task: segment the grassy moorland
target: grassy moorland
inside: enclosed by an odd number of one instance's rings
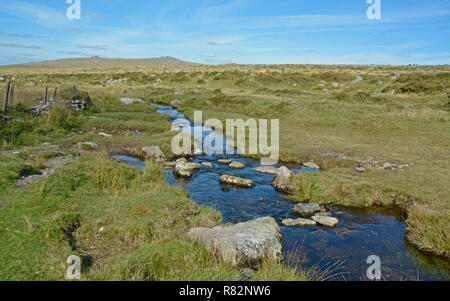
[[[182,189],[173,187],[166,183],[163,166],[150,160],[144,172],[111,159],[108,155],[115,153],[139,155],[140,145],[160,145],[170,158],[170,141],[175,133],[171,132],[169,118],[155,112],[155,108],[147,104],[123,105],[117,99],[116,92],[100,86],[90,92],[95,104],[88,112],[74,113],[61,106],[54,106],[48,116],[34,117],[24,112],[24,108],[37,102],[41,86],[32,88],[21,85],[20,80],[16,75],[16,106],[8,112],[10,118],[20,119],[25,122],[12,121],[1,125],[0,184],[0,280],[64,280],[67,267],[66,260],[70,255],[80,255],[83,267],[82,280],[241,280],[240,270],[218,260],[199,244],[186,239],[186,233],[193,227],[211,227],[221,223],[220,213],[207,208],[197,206]],[[276,262],[265,262],[254,276],[254,280],[304,280],[321,279],[314,271],[296,271]],[[48,176],[24,185],[16,185],[22,176],[38,174],[53,162],[68,159],[67,164],[61,166]],[[77,142],[92,141],[99,145],[97,151],[87,147],[77,147]],[[59,98],[70,97],[70,85],[61,84]],[[100,130],[115,135],[112,139],[99,136]],[[126,97],[134,93],[121,91]],[[137,130],[143,135],[134,135]]]
[[[0,75],[6,78],[14,77],[16,108],[8,115],[25,120],[1,129],[2,151],[21,149],[21,154],[1,156],[0,209],[0,239],[6,251],[1,253],[2,277],[6,279],[63,279],[65,258],[72,252],[72,246],[93,263],[85,275],[90,279],[238,279],[238,272],[223,264],[214,262],[201,247],[185,240],[184,235],[190,227],[220,223],[220,216],[210,210],[196,207],[181,190],[166,185],[158,166],[149,164],[152,173],[139,171],[110,160],[102,151],[135,150],[140,146],[156,144],[171,158],[170,143],[172,135],[168,118],[154,113],[154,108],[145,104],[122,105],[117,100],[121,97],[139,97],[146,101],[168,104],[178,99],[176,106],[190,117],[195,110],[202,110],[204,118],[280,119],[280,146],[282,161],[300,163],[313,160],[328,172],[317,174],[303,174],[295,177],[296,192],[291,196],[296,200],[358,207],[377,206],[400,206],[407,214],[408,240],[419,249],[448,257],[450,253],[450,191],[448,187],[450,153],[449,98],[450,68],[446,66],[435,67],[419,66],[247,66],[217,66],[70,68],[6,67],[0,69]],[[91,111],[81,114],[55,110],[49,117],[33,118],[23,113],[23,108],[31,106],[42,99],[44,86],[59,88],[58,98],[70,97],[71,84],[89,93],[95,104]],[[15,188],[14,181],[25,170],[29,172],[41,167],[59,153],[79,158],[49,177],[22,189]],[[267,263],[254,279],[306,279],[312,275],[296,274],[280,266]],[[77,150],[72,147],[83,140],[100,144],[99,153]],[[45,142],[59,146],[58,151],[40,152],[37,157],[28,155]],[[400,170],[380,169],[388,161],[391,165],[406,165]],[[99,130],[114,135],[113,139],[99,137]],[[367,168],[362,174],[355,171],[358,166]],[[362,81],[354,83],[356,76],[364,77]],[[5,87],[0,84],[0,96]],[[105,232],[97,232],[104,225]],[[137,131],[144,135],[133,135]]]

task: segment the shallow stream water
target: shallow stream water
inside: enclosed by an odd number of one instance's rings
[[[367,280],[366,272],[370,265],[366,261],[369,256],[376,255],[381,259],[382,280],[450,280],[447,260],[421,253],[405,242],[406,226],[401,212],[394,209],[379,208],[365,209],[354,209],[326,206],[327,210],[340,221],[336,228],[328,228],[319,226],[297,227],[283,227],[280,222],[286,218],[296,218],[293,209],[295,204],[284,195],[276,191],[271,185],[274,176],[254,171],[261,163],[257,160],[246,158],[236,155],[204,155],[196,157],[194,162],[211,162],[215,167],[214,169],[204,166],[189,179],[176,179],[171,170],[166,171],[169,184],[182,186],[197,204],[214,208],[222,213],[224,223],[236,223],[251,220],[259,217],[272,216],[278,221],[284,236],[283,244],[286,264],[307,268],[313,267],[320,271],[327,271],[332,280]],[[199,140],[215,132],[200,125],[194,125],[175,109],[167,106],[158,106],[158,113],[170,115],[173,121],[178,120],[175,127],[188,132],[196,126],[202,127],[202,135],[195,135]],[[257,186],[250,189],[243,189],[218,183],[222,174],[230,174],[240,177],[253,180]],[[224,164],[219,164],[216,160],[225,158],[246,164],[245,169],[235,170]],[[145,163],[134,158],[116,155],[115,158],[125,160],[128,164],[144,168]],[[311,172],[320,172],[314,169],[301,167],[297,165],[287,165],[294,173]],[[231,148],[228,142],[224,139],[225,146]]]

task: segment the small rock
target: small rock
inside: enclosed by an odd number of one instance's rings
[[[232,163],[232,160],[225,159],[221,159],[216,162],[223,164],[228,164]]]
[[[366,168],[362,167],[356,167],[355,170],[356,171],[359,173],[362,173],[366,171]]]
[[[339,220],[333,217],[320,216],[316,215],[312,217],[312,220],[321,225],[329,227],[334,227],[339,224]]]
[[[224,184],[240,186],[240,187],[251,188],[255,186],[254,182],[252,180],[240,178],[235,176],[229,175],[222,175],[220,179],[220,183]]]
[[[383,81],[378,81],[377,84],[378,86],[382,86],[383,85]]]
[[[382,167],[384,170],[392,170],[393,168],[392,163],[391,165],[388,161],[387,163],[384,163]]]
[[[282,221],[282,224],[285,226],[311,226],[316,225],[316,222],[312,220],[300,218],[298,219],[286,219]]]
[[[202,166],[205,166],[210,168],[214,168],[214,165],[212,163],[206,162],[201,163]]]
[[[188,169],[193,170],[197,170],[201,168],[201,164],[199,163],[187,163],[186,166]]]
[[[335,82],[331,85],[334,85],[332,86],[336,88],[339,87],[339,84]]]
[[[129,104],[140,103],[144,103],[144,100],[135,98],[120,98],[120,102],[122,102],[124,104],[131,105]]]
[[[97,134],[100,136],[102,136],[106,138],[111,138],[114,136],[103,132],[101,132]]]
[[[278,171],[272,182],[272,186],[278,191],[285,193],[292,193],[295,189],[291,183],[291,179],[293,175],[293,174],[287,167],[283,166],[282,166]]]
[[[311,162],[308,162],[301,164],[305,167],[316,169],[320,169],[320,167],[315,163]]]
[[[238,169],[242,169],[246,166],[242,163],[238,162],[233,162],[229,164],[230,169],[231,168]]]
[[[82,149],[87,149],[94,150],[98,148],[98,145],[96,143],[90,142],[81,142],[83,143],[78,143],[77,146]]]
[[[330,217],[333,215],[329,212],[318,212],[320,213],[316,213],[315,216]]]
[[[105,227],[103,226],[97,231],[100,232],[101,232],[105,231]]]
[[[263,173],[276,175],[278,173],[278,169],[276,167],[272,166],[260,166],[254,169],[255,171]]]
[[[294,212],[298,215],[303,217],[307,217],[311,216],[316,213],[321,211],[321,207],[318,204],[314,203],[299,203],[294,206]]]
[[[400,76],[401,75],[397,74],[391,77],[393,78],[390,79],[394,80],[397,80]]]
[[[181,158],[176,161],[176,164],[173,172],[176,177],[185,178],[190,178],[192,175],[192,170],[187,167],[187,161],[185,158]]]
[[[142,152],[145,154],[146,158],[152,158],[158,161],[165,161],[165,156],[163,152],[161,150],[159,146],[146,146],[141,148]]]
[[[360,82],[363,81],[363,77],[359,76],[354,80],[351,82],[355,84]]]

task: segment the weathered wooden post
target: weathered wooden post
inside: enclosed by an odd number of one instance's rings
[[[14,93],[14,86],[11,86],[10,91],[10,105],[11,109],[13,107]]]
[[[5,97],[3,107],[3,113],[5,113],[6,115],[7,111],[9,98],[10,84],[11,84],[10,81],[8,81],[6,86]]]
[[[77,99],[76,98],[76,87],[74,84],[72,88],[73,100]]]
[[[44,103],[44,105],[47,105],[48,93],[48,89],[46,86],[45,90]]]
[[[54,91],[53,100],[55,103],[56,101],[57,88],[57,86]]]

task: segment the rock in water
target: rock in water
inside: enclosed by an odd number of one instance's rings
[[[316,225],[316,222],[312,220],[300,218],[298,219],[286,219],[282,221],[282,224],[285,226],[309,226]]]
[[[274,178],[272,184],[272,186],[274,186],[276,190],[285,193],[292,193],[295,189],[293,185],[291,183],[291,179],[293,175],[293,174],[287,167],[283,166],[278,170],[277,174]]]
[[[200,164],[203,166],[205,166],[210,168],[214,168],[214,165],[208,162],[204,162]]]
[[[159,146],[145,146],[147,147],[142,147],[142,151],[145,155],[146,158],[152,158],[158,161],[165,161],[165,156],[163,152],[161,150]]]
[[[255,186],[254,182],[252,180],[240,178],[235,176],[229,175],[222,175],[220,179],[220,183],[224,184],[240,186],[241,187],[251,188]]]
[[[305,217],[307,217],[311,216],[316,213],[321,211],[321,209],[319,205],[315,203],[299,203],[294,206],[294,211],[297,215]]]
[[[216,162],[223,164],[229,164],[233,162],[230,160],[225,159],[221,159]]]
[[[301,164],[305,167],[316,169],[320,169],[320,167],[315,163],[311,162],[308,162]]]
[[[229,164],[230,169],[231,168],[238,169],[242,169],[246,166],[242,163],[238,162],[233,162]]]
[[[277,261],[281,261],[283,254],[282,241],[283,237],[282,233],[275,219],[271,217],[265,217],[258,219],[229,226],[220,226],[213,228],[194,228],[188,234],[189,238],[198,240],[202,242],[211,253],[234,266],[251,268],[258,267],[263,260],[267,259]]]
[[[188,168],[191,170],[197,170],[201,168],[201,164],[199,163],[187,163],[186,166]]]
[[[278,169],[276,167],[272,166],[260,166],[254,169],[255,171],[263,173],[276,175],[278,173]]]
[[[319,216],[314,216],[313,215],[312,220],[321,225],[329,227],[334,227],[339,224],[339,220],[333,217]]]
[[[176,161],[176,164],[173,172],[176,177],[186,178],[190,178],[192,175],[192,170],[187,167],[187,161],[185,158],[181,158]]]

